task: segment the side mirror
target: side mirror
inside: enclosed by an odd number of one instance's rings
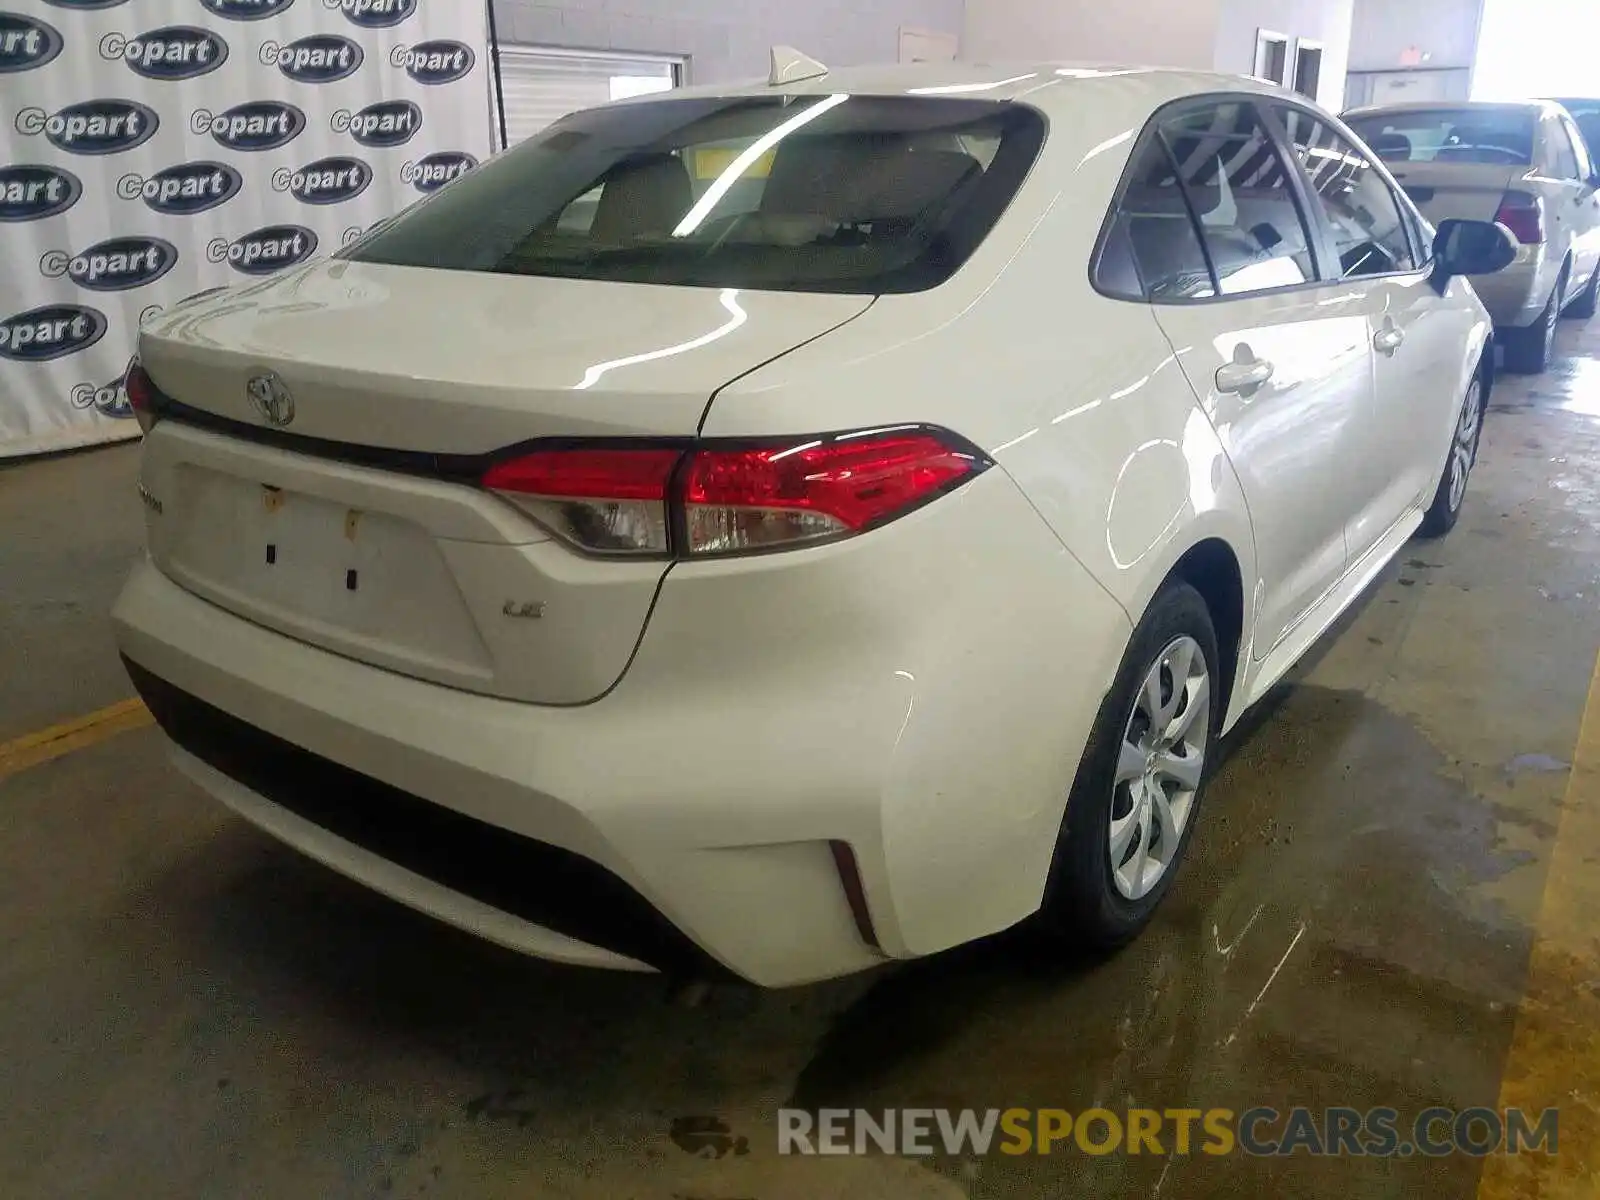
[[[1441,293],[1452,277],[1495,274],[1515,263],[1519,247],[1513,234],[1499,223],[1450,219],[1440,222],[1434,245],[1435,269],[1435,285]]]

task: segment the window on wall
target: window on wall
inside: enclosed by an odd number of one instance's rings
[[[500,79],[505,112],[507,145],[517,144],[570,113],[620,99],[667,91],[683,83],[683,61],[675,58],[614,53],[592,53],[503,44],[500,48]]]
[[[1288,36],[1263,29],[1258,31],[1255,59],[1254,76],[1280,85],[1289,83],[1290,44]]]
[[[1320,44],[1302,39],[1297,43],[1295,58],[1296,65],[1293,82],[1293,87],[1295,91],[1313,100],[1317,98],[1320,86],[1324,49]]]

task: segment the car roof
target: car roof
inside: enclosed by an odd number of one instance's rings
[[[1050,61],[987,63],[948,62],[882,65],[831,69],[815,77],[777,85],[764,81],[696,86],[624,100],[620,103],[640,103],[675,98],[775,95],[815,95],[936,96],[1001,101],[1025,101],[1046,110],[1092,103],[1098,106],[1124,106],[1131,116],[1145,117],[1158,106],[1189,95],[1242,92],[1305,100],[1281,87],[1248,77],[1222,73],[1103,62]]]
[[[1463,101],[1456,102],[1440,100],[1428,101],[1412,101],[1389,104],[1363,106],[1348,110],[1344,115],[1348,121],[1377,114],[1432,111],[1512,111],[1523,112],[1533,115],[1558,111],[1561,107],[1559,103],[1547,100],[1536,100],[1505,102]]]

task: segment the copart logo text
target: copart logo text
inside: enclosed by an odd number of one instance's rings
[[[40,164],[0,165],[0,222],[15,222],[35,220],[57,215],[71,208],[82,195],[82,183],[76,176],[60,167]]]
[[[0,357],[22,362],[43,362],[61,358],[92,346],[103,337],[108,327],[107,317],[96,309],[73,304],[51,304],[0,319]]]
[[[279,148],[293,140],[307,126],[304,113],[293,105],[276,101],[264,100],[245,102],[218,114],[206,109],[197,109],[191,114],[190,129],[197,135],[210,134],[219,145],[229,149],[244,151],[265,151]]]
[[[104,155],[122,152],[141,145],[154,135],[159,125],[159,118],[152,109],[135,101],[120,99],[97,99],[70,105],[52,114],[38,107],[22,107],[14,121],[15,130],[25,136],[44,135],[51,144],[66,152],[81,155]]]
[[[225,262],[235,270],[251,275],[265,275],[303,262],[315,253],[318,242],[317,235],[310,229],[296,225],[274,225],[255,230],[230,242],[223,238],[214,239],[207,245],[207,259],[215,264]]]
[[[17,13],[0,12],[0,74],[20,72],[41,67],[55,59],[60,53],[64,44],[61,34],[53,27],[43,21]]]
[[[298,82],[322,84],[347,78],[359,68],[363,60],[363,50],[355,42],[337,35],[311,35],[285,45],[274,41],[263,43],[258,56],[263,65],[276,66],[283,75]]]
[[[107,33],[99,43],[99,56],[108,61],[122,60],[137,74],[153,80],[176,81],[197,78],[217,69],[228,58],[228,45],[219,35],[207,30],[190,26],[168,26],[131,38],[119,33]]]
[[[136,173],[128,173],[119,178],[116,185],[117,196],[125,200],[141,200],[152,210],[163,214],[187,216],[220,206],[239,193],[243,185],[242,175],[230,165],[212,161],[197,161],[171,166],[146,177]]]
[[[461,79],[471,71],[475,61],[475,55],[471,48],[462,43],[450,40],[432,40],[409,46],[401,45],[394,48],[390,56],[392,65],[404,69],[413,80],[424,85],[441,85]]]

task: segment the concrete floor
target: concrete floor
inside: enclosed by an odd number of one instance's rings
[[[1137,944],[1108,963],[1044,963],[1007,939],[875,975],[787,993],[717,991],[690,1007],[656,979],[588,973],[521,960],[361,891],[229,817],[167,767],[161,737],[146,726],[6,774],[5,742],[128,697],[103,617],[141,535],[131,447],[0,469],[0,1123],[0,1197],[456,1197],[621,1200],[899,1200],[918,1197],[1473,1197],[1481,1179],[1475,1159],[987,1158],[980,1161],[779,1158],[773,1112],[779,1106],[1121,1107],[1495,1105],[1502,1093],[1563,1104],[1563,1183],[1543,1195],[1594,1196],[1585,1096],[1563,1082],[1600,1063],[1587,1001],[1600,974],[1584,905],[1549,903],[1550,864],[1566,855],[1572,880],[1600,853],[1600,835],[1583,818],[1600,782],[1567,789],[1600,635],[1600,324],[1563,330],[1564,364],[1541,380],[1502,380],[1462,524],[1444,543],[1416,543],[1237,742],[1212,789],[1191,860],[1161,917]],[[1519,1194],[1513,1171],[1496,1164],[1483,1194]],[[1560,977],[1530,1005],[1530,962]]]

